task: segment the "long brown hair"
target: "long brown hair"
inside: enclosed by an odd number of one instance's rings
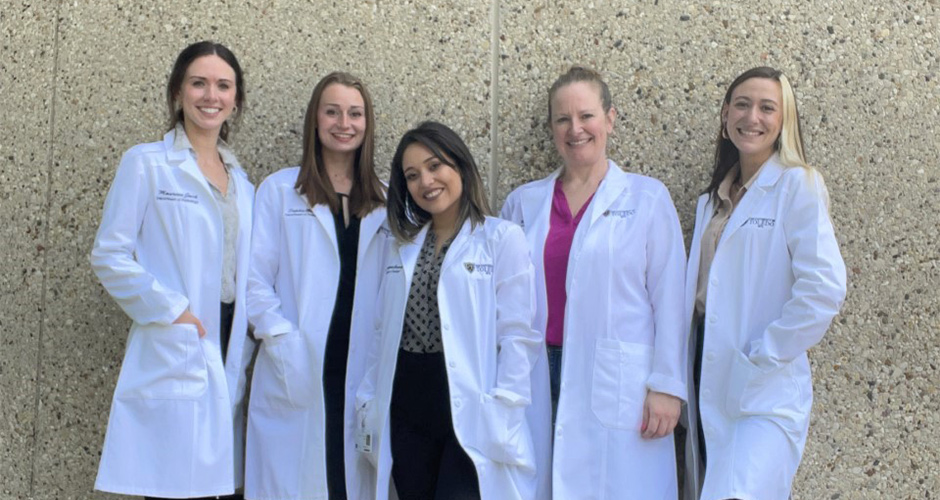
[[[317,129],[317,118],[320,100],[325,89],[333,83],[356,89],[362,96],[365,108],[366,122],[365,138],[356,152],[354,163],[354,180],[349,197],[350,211],[358,216],[363,217],[385,203],[383,185],[375,173],[374,162],[374,139],[375,119],[372,98],[363,82],[357,77],[344,72],[333,72],[321,79],[315,87],[306,112],[303,136],[303,151],[300,169],[295,186],[299,193],[306,196],[308,202],[311,207],[321,203],[327,204],[333,213],[339,213],[342,208],[341,200],[335,192],[326,172],[322,154],[322,146]]]
[[[391,167],[388,198],[388,221],[390,229],[399,241],[412,241],[426,223],[431,219],[431,215],[416,204],[408,190],[403,170],[403,155],[408,146],[415,144],[422,144],[439,160],[459,173],[462,184],[462,192],[459,202],[459,209],[456,224],[457,230],[469,218],[473,226],[483,223],[485,216],[491,214],[480,173],[469,149],[456,132],[444,125],[434,121],[426,121],[404,134],[399,143],[393,158]]]
[[[722,105],[722,114],[725,107],[730,105],[734,89],[747,80],[754,78],[764,78],[779,82],[781,89],[782,124],[780,133],[774,145],[774,150],[778,152],[782,163],[787,166],[797,166],[809,168],[804,150],[798,110],[794,92],[786,76],[780,71],[770,67],[755,67],[744,72],[733,81],[727,90]],[[728,173],[739,160],[739,151],[732,141],[725,137],[724,130],[727,124],[721,119],[717,137],[712,176],[709,186],[702,192],[708,194],[711,199],[716,199],[719,186]]]

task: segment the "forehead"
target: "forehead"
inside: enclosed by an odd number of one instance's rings
[[[780,102],[782,93],[780,83],[775,80],[766,78],[755,77],[744,81],[735,88],[731,95],[732,100],[742,97],[754,100],[771,100],[775,102]]]
[[[217,80],[226,80],[235,81],[235,71],[227,62],[220,57],[214,54],[210,54],[194,59],[185,72],[187,77],[198,77]]]
[[[602,105],[599,85],[594,82],[584,81],[577,81],[558,88],[552,98],[552,106],[560,110],[564,108],[580,108],[599,107]]]
[[[364,100],[358,89],[338,83],[332,83],[326,87],[323,91],[320,102],[321,105],[331,105],[354,106],[364,107]]]
[[[420,142],[416,142],[407,146],[403,154],[403,164],[405,168],[417,166],[423,163],[429,158],[436,157],[430,149]]]

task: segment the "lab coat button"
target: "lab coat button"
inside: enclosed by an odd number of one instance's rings
[[[454,407],[456,408],[460,408],[461,406],[461,401],[459,400],[455,400],[454,403]]]
[[[446,331],[449,331],[449,324],[445,323],[442,325],[442,329]]]
[[[709,283],[711,287],[717,287],[718,285],[719,280],[716,278],[712,278]]]
[[[559,426],[559,428],[556,428],[556,432],[555,433],[556,437],[561,437],[562,435],[562,430]]]
[[[710,315],[709,318],[709,322],[712,323],[712,324],[717,323],[717,316],[713,315]]]
[[[706,360],[709,361],[714,361],[716,357],[715,353],[713,351],[709,351],[706,355]]]
[[[449,360],[448,365],[450,368],[454,368],[456,367],[456,363],[454,361],[450,361]]]
[[[707,389],[703,391],[702,394],[703,399],[708,400],[712,399],[711,398],[711,391]]]

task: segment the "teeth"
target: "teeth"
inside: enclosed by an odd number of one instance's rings
[[[201,111],[208,114],[215,114],[220,112],[220,108],[200,108]]]
[[[738,128],[738,132],[742,135],[754,137],[754,136],[758,136],[762,134],[762,132],[756,131],[746,131]]]
[[[583,139],[576,141],[571,141],[570,140],[569,145],[574,146],[579,146],[587,143],[590,139],[588,137],[587,139]]]
[[[432,191],[425,193],[423,196],[424,199],[429,200],[435,199],[437,197],[441,194],[443,190],[442,188],[439,188]]]

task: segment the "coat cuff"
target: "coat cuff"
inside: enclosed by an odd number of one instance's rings
[[[652,373],[648,379],[647,386],[649,390],[668,394],[679,398],[684,401],[688,401],[687,385],[682,381],[656,373]]]

